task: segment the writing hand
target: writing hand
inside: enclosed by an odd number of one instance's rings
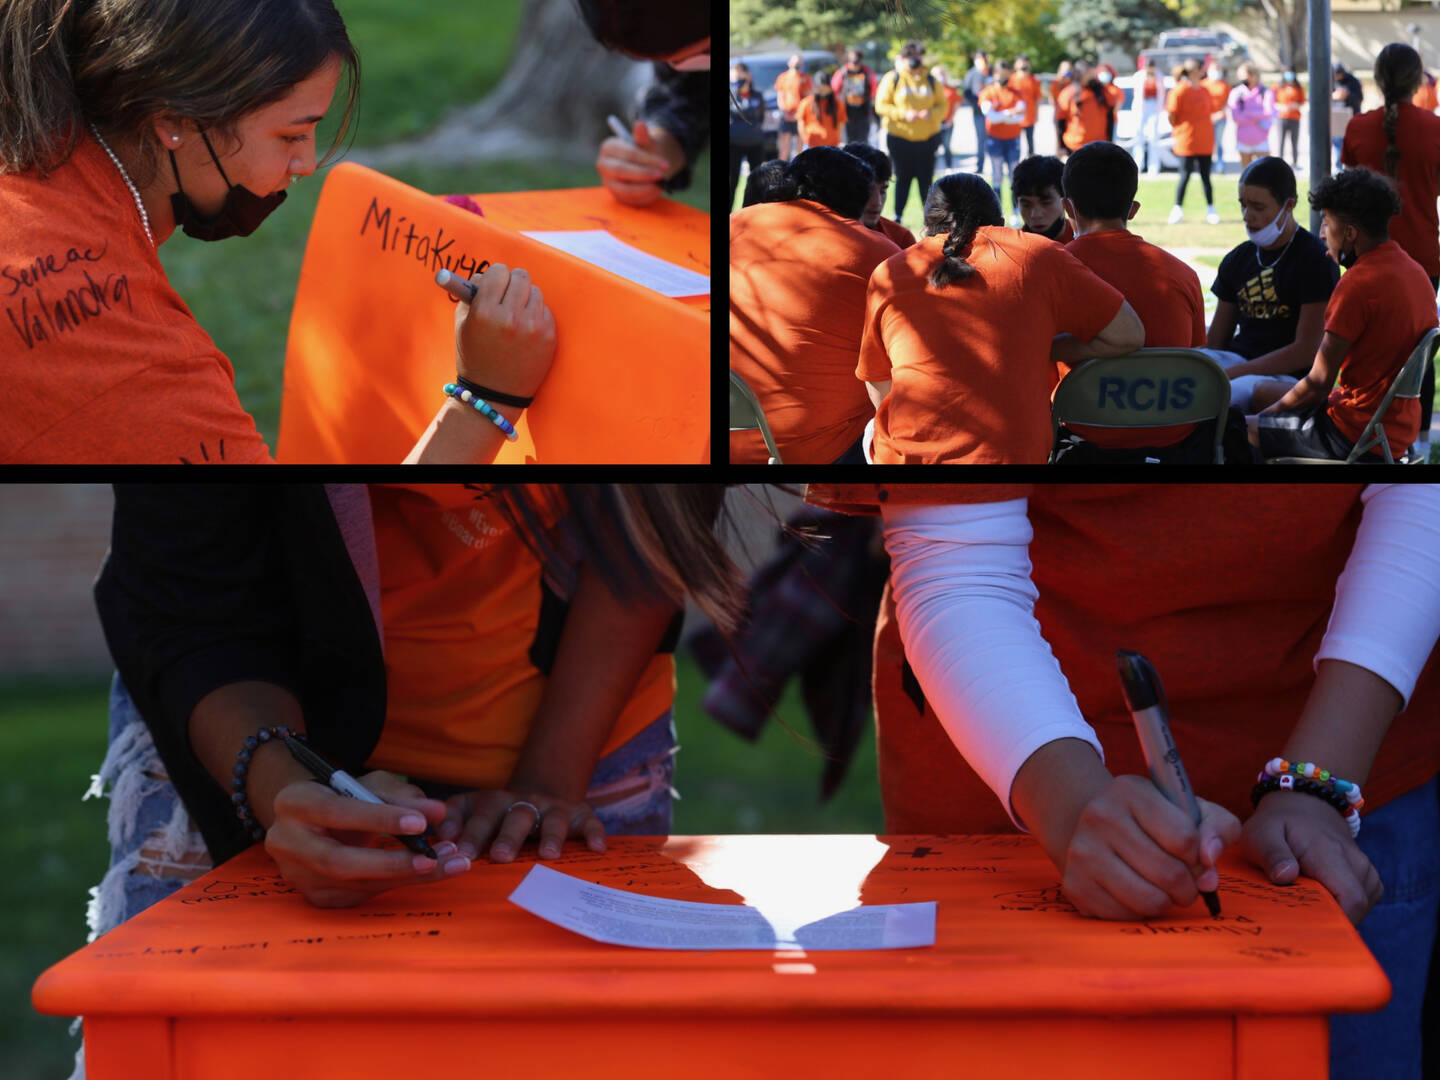
[[[1321,799],[1291,792],[1275,792],[1265,796],[1243,827],[1242,851],[1277,884],[1291,884],[1301,873],[1318,881],[1330,891],[1352,924],[1358,924],[1383,895],[1383,886],[1373,865],[1350,835],[1349,828],[1342,816]]]
[[[419,789],[386,772],[372,772],[356,779],[393,805],[375,805],[339,795],[324,785],[307,780],[290,783],[279,791],[274,800],[275,820],[266,834],[265,847],[285,878],[314,906],[326,908],[355,906],[386,890],[402,885],[441,880],[469,869],[470,861],[458,855],[456,844],[444,842],[433,846],[439,861],[403,849],[391,850],[374,846],[383,835],[421,833],[426,823],[437,824],[444,818],[445,804],[424,797]]]
[[[565,839],[583,837],[590,851],[605,851],[604,825],[584,801],[570,801],[540,792],[515,792],[499,789],[480,789],[449,798],[445,804],[445,815],[438,831],[442,840],[455,840],[461,855],[471,859],[488,847],[490,861],[502,863],[512,861],[529,837],[536,835],[540,858],[545,859],[559,858]],[[519,801],[528,802],[539,808],[541,817],[537,836],[535,814],[529,807],[512,805]]]
[[[1221,806],[1199,799],[1203,819],[1198,827],[1160,792],[1147,777],[1118,775],[1085,805],[1070,840],[1063,869],[1064,892],[1084,916],[1129,920],[1161,915],[1172,905],[1187,906],[1195,902],[1200,891],[1213,891],[1219,883],[1215,863],[1224,848],[1241,836],[1240,821]]]
[[[604,185],[618,201],[631,206],[646,206],[658,200],[663,193],[659,182],[678,173],[685,165],[684,152],[676,138],[663,128],[636,121],[632,130],[634,144],[614,136],[605,139],[600,146],[595,166]]]
[[[533,396],[546,377],[554,357],[556,332],[554,320],[539,288],[532,284],[527,271],[497,263],[470,278],[477,292],[469,304],[456,303],[455,330],[457,371],[464,377],[496,390],[524,397]]]

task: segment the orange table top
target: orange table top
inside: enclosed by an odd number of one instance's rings
[[[392,1016],[430,1012],[490,1017],[641,1012],[651,1019],[769,1014],[882,1016],[1323,1014],[1379,1008],[1389,997],[1389,982],[1328,893],[1312,880],[1277,887],[1234,857],[1222,866],[1222,917],[1212,920],[1201,905],[1142,923],[1082,919],[1061,895],[1054,869],[1030,837],[758,836],[611,838],[603,856],[575,850],[550,866],[588,881],[671,899],[739,903],[811,921],[860,904],[938,901],[935,947],[861,952],[666,952],[598,944],[533,916],[506,901],[533,859],[506,865],[479,864],[459,879],[395,890],[353,910],[321,910],[306,905],[260,848],[244,853],[49,969],[34,986],[33,1003],[41,1012],[84,1016]]]

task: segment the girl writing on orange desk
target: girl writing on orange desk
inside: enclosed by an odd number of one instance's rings
[[[90,913],[98,934],[258,840],[297,889],[318,906],[350,906],[390,888],[464,873],[479,855],[509,862],[532,834],[546,860],[573,837],[603,851],[605,833],[668,833],[674,734],[671,713],[679,603],[687,592],[728,625],[736,602],[731,569],[712,532],[720,489],[703,485],[259,485],[117,486],[113,543],[95,591],[117,672],[111,707],[111,750],[100,776],[116,785],[111,811],[112,867]],[[391,803],[371,806],[315,785],[274,734],[282,725]],[[372,846],[379,834],[416,834],[434,827],[436,859]]]
[[[1413,557],[1440,539],[1440,489],[1430,485],[871,485],[810,485],[809,500],[835,509],[881,514],[892,570],[877,629],[875,679],[880,778],[889,833],[1031,831],[1054,862],[1070,901],[1086,916],[1115,919],[1154,917],[1217,886],[1216,857],[1233,842],[1277,884],[1314,877],[1332,893],[1388,974],[1395,995],[1380,1013],[1331,1017],[1332,1072],[1373,1077],[1419,1076],[1420,1012],[1440,896],[1440,804],[1435,777],[1440,761],[1440,673],[1430,655],[1440,632],[1440,563]],[[1114,669],[1119,648],[1146,654],[1163,678],[1174,734],[1204,811],[1198,828],[1151,785]],[[1363,789],[1363,819],[1338,812],[1328,791],[1279,790],[1265,769],[1274,760],[1309,763]]]
[[[358,58],[331,0],[206,0],[187,5],[182,19],[162,0],[78,4],[63,0],[10,0],[0,13],[0,244],[0,380],[6,388],[6,423],[0,427],[0,463],[268,463],[271,456],[235,391],[233,369],[170,283],[156,251],[178,229],[207,242],[249,235],[284,201],[289,184],[317,169],[314,130],[331,107],[342,75],[348,80],[335,145],[345,136],[358,94]],[[477,281],[474,301],[456,308],[455,354],[457,374],[515,401],[533,397],[554,358],[554,320],[524,270],[494,267]],[[493,460],[522,407],[498,402],[484,415],[454,397],[447,398],[410,455],[410,461],[460,463]]]

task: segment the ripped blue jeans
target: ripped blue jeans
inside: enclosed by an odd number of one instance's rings
[[[110,867],[100,885],[93,889],[87,915],[91,940],[173,893],[213,866],[203,841],[169,781],[144,722],[117,675],[112,682],[109,709],[109,747],[105,761],[85,797],[111,796],[107,824],[112,853]],[[668,835],[671,826],[674,762],[677,747],[672,711],[666,712],[596,764],[587,795],[609,835]]]

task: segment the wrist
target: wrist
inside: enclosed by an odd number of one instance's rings
[[[1092,746],[1080,739],[1065,738],[1046,743],[1027,759],[1015,776],[1010,795],[1016,815],[1036,838],[1059,869],[1064,870],[1070,843],[1084,808],[1111,783],[1114,779]]]
[[[257,748],[252,754],[246,781],[246,792],[252,812],[261,826],[267,830],[274,824],[274,802],[280,791],[294,782],[312,780],[311,774],[295,760],[280,740],[272,739]]]

